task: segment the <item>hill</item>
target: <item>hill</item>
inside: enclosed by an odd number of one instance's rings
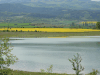
[[[59,7],[60,8],[56,7],[52,8],[38,7],[34,7],[23,5],[18,3],[16,4],[12,4],[6,3],[4,4],[0,4],[0,16],[3,17],[8,17],[21,16],[34,18],[38,17],[39,18],[57,18],[61,19],[62,17],[62,19],[73,20],[100,20],[100,10],[94,10],[96,11],[92,10],[77,10],[73,9],[75,10],[63,8]]]
[[[99,7],[100,9],[100,2],[93,1],[89,0],[9,0],[11,1],[7,0],[0,0],[0,4],[5,3],[21,3],[21,4],[33,7],[41,7],[52,8],[50,7],[54,8],[52,7],[57,7],[60,8],[58,7],[69,9],[83,10],[85,9],[86,10],[100,10]]]

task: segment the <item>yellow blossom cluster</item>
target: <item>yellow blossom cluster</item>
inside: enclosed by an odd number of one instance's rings
[[[98,22],[96,21],[85,21],[87,22],[86,23],[91,24],[96,24]],[[82,22],[79,24],[81,24],[85,23],[86,22]]]
[[[8,28],[0,28],[0,31],[6,30],[13,31],[34,31],[39,32],[37,31],[42,32],[87,32],[96,31],[100,31],[100,30],[94,29],[81,29],[67,28],[10,28],[12,29]]]

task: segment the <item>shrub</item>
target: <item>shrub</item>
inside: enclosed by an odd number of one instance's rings
[[[11,30],[11,32],[15,32],[15,30]]]
[[[0,69],[0,73],[1,71],[0,75],[9,75],[7,74],[11,73],[12,70],[10,68],[6,68],[4,69]]]
[[[97,75],[98,72],[99,74],[99,71],[94,69],[92,69],[93,71],[88,74],[91,75]]]
[[[7,32],[10,32],[10,30],[7,30]]]
[[[37,32],[37,30],[34,31]]]
[[[73,67],[72,69],[76,71],[76,75],[79,75],[80,72],[84,70],[84,66],[83,68],[82,65],[80,63],[82,59],[79,55],[78,52],[76,57],[74,54],[74,60],[73,57],[71,61],[71,59],[68,60],[72,63]]]
[[[6,30],[3,30],[3,32],[6,32]]]
[[[17,29],[16,32],[18,31]]]
[[[49,68],[47,68],[47,73],[52,73],[53,64],[52,66],[51,64]],[[43,74],[45,71],[44,69],[40,69]]]

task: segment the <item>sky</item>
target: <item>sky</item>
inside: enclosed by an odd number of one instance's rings
[[[90,0],[93,1],[100,1],[100,0]],[[2,0],[0,0],[0,1],[1,1]]]
[[[93,1],[100,1],[100,0],[90,0]]]

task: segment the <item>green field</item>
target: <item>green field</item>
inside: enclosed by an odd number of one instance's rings
[[[74,75],[76,74],[71,74],[61,73],[63,74],[57,73],[48,73],[36,72],[30,72],[24,71],[15,70],[11,71],[8,72],[11,72],[7,75]]]
[[[56,19],[48,19],[42,18],[44,19],[33,19],[33,22],[31,23],[23,23],[13,22],[15,21],[8,23],[0,23],[0,28],[4,27],[17,28],[15,27],[20,28],[22,27],[27,28],[40,27],[45,27],[43,26],[47,27],[58,26],[59,27],[60,26],[67,27],[67,29],[70,25],[71,23],[72,25],[72,22],[76,23],[79,21],[73,20],[69,21],[71,20],[66,20],[62,19],[64,20]]]
[[[52,25],[52,24],[45,24],[45,23],[0,23],[0,28],[8,28],[9,27],[9,28],[21,28],[22,27],[23,28],[24,27],[24,28],[44,27],[45,26],[45,27],[52,27],[55,26],[55,25]],[[56,25],[57,27],[61,26],[61,25]],[[62,25],[63,26],[63,25]]]
[[[0,38],[7,37],[13,37],[26,38],[30,38],[41,37],[39,38],[43,37],[47,37],[45,38],[50,37],[63,37],[76,36],[100,36],[100,32],[99,31],[97,32],[0,32]]]
[[[0,28],[4,27],[2,28],[7,27],[12,27],[10,28],[21,27],[19,28],[24,27],[33,27],[30,25],[28,25],[32,23],[0,23]]]

